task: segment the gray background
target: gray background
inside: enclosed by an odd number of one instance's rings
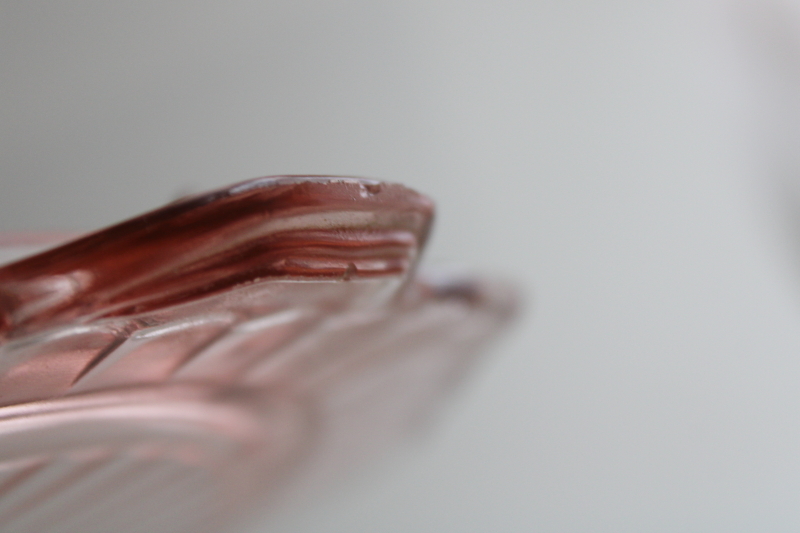
[[[490,2],[433,0],[396,2],[261,1],[1,2],[0,7],[0,230],[93,229],[189,193],[260,175],[287,173],[354,174],[401,181],[435,197],[440,213],[427,261],[467,265],[516,279],[527,298],[527,312],[474,375],[428,441],[326,496],[307,501],[253,527],[253,532],[487,532],[798,531],[800,524],[800,300],[795,200],[800,118],[800,12],[794,6],[703,1],[552,1]]]

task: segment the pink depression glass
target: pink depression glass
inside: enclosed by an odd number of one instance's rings
[[[505,287],[473,279],[424,280],[416,276],[416,266],[431,225],[434,205],[425,197],[400,185],[353,178],[325,177],[272,177],[253,180],[187,199],[0,267],[0,530],[7,532],[226,532],[241,514],[274,501],[293,487],[317,483],[365,454],[402,437],[448,390],[482,344],[499,330],[512,313],[513,301]],[[21,243],[5,239],[5,248]]]

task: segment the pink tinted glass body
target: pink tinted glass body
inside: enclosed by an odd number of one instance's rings
[[[275,177],[254,180],[193,197],[0,267],[0,527],[3,531],[42,532],[227,531],[241,513],[270,503],[294,487],[319,483],[362,455],[397,440],[425,416],[462,373],[483,343],[495,335],[512,313],[513,303],[507,288],[479,279],[426,280],[416,275],[416,266],[430,229],[434,206],[427,198],[402,186],[352,178],[318,177]]]

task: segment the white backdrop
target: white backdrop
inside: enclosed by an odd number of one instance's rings
[[[437,429],[415,450],[338,491],[254,527],[253,532],[681,532],[800,531],[800,297],[795,182],[800,141],[800,12],[792,6],[701,1],[545,1],[491,2],[434,0],[397,2],[261,1],[57,2],[0,0],[0,229],[93,229],[157,206],[178,195],[261,175],[287,173],[353,174],[402,181],[434,197],[440,210],[427,262],[465,264],[515,278],[527,296],[527,312],[466,386]]]

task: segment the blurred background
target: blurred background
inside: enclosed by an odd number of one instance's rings
[[[92,230],[161,205],[178,196],[261,175],[310,173],[359,175],[403,182],[435,198],[439,216],[426,263],[462,265],[517,280],[527,310],[448,406],[436,427],[410,450],[335,489],[252,525],[255,532],[618,532],[799,531],[800,519],[800,2],[628,1],[282,1],[57,2],[0,0],[0,230]]]

